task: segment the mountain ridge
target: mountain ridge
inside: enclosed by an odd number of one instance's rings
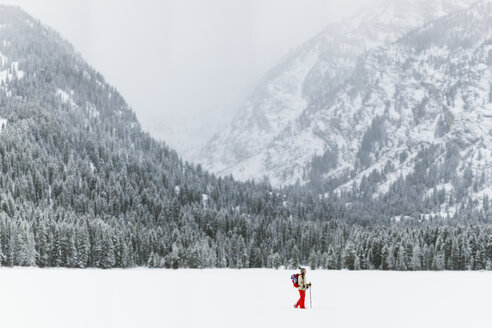
[[[279,145],[279,141],[292,134],[293,125],[297,121],[309,120],[308,113],[316,108],[322,100],[333,96],[343,82],[353,73],[357,66],[357,58],[366,51],[389,41],[393,42],[405,33],[417,28],[425,23],[427,14],[431,18],[464,8],[475,1],[434,1],[430,3],[425,1],[400,1],[396,3],[389,1],[381,1],[375,10],[361,13],[346,24],[331,25],[291,54],[286,61],[275,68],[264,77],[251,97],[235,118],[229,128],[214,137],[202,151],[194,156],[195,160],[219,175],[231,174],[239,180],[261,179],[265,174],[274,185],[289,185],[297,181],[306,182],[303,176],[306,165],[315,154],[323,154],[326,146],[323,141],[311,140],[303,142],[302,136],[297,143],[298,149],[286,150]],[[437,7],[433,12],[424,10],[429,6]],[[408,20],[408,12],[414,13]]]
[[[342,119],[343,128],[336,131],[346,139],[354,141],[354,150],[343,153],[347,163],[356,163],[355,169],[349,169],[343,183],[336,182],[330,187],[339,192],[349,192],[361,195],[372,195],[366,202],[382,198],[383,203],[399,197],[411,199],[410,203],[422,213],[452,216],[459,208],[470,207],[481,209],[492,194],[491,181],[489,170],[491,136],[490,105],[491,97],[489,48],[491,33],[491,6],[489,2],[479,2],[467,10],[439,19],[411,33],[397,42],[374,50],[366,56],[363,67],[368,70],[368,79],[362,84],[348,83],[346,88],[352,90],[353,99],[337,97],[334,101],[333,110],[343,105],[350,115],[362,117],[358,120]],[[318,164],[318,177],[337,173],[323,171],[322,164]],[[322,112],[318,119],[326,122]],[[398,214],[398,208],[389,211]]]

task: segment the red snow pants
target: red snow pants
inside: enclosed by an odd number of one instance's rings
[[[299,300],[298,301],[295,306],[296,308],[299,307],[302,309],[306,308],[305,307],[305,295],[306,291],[302,290],[299,290],[300,296]]]

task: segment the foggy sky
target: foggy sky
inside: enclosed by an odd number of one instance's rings
[[[143,128],[183,152],[197,146],[228,121],[254,87],[257,81],[291,49],[317,34],[328,24],[352,13],[365,1],[356,0],[128,0],[8,0],[1,3],[15,4],[57,31],[72,44],[93,67],[104,75],[107,81],[118,89],[137,114]]]

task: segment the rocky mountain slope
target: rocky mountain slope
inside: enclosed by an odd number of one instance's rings
[[[297,181],[306,182],[306,166],[312,159],[314,155],[322,155],[328,150],[341,147],[345,140],[335,140],[325,135],[323,126],[316,126],[317,118],[312,114],[321,111],[330,112],[325,103],[339,94],[347,80],[360,73],[360,56],[369,50],[394,41],[410,31],[424,25],[425,23],[467,7],[474,1],[468,0],[455,0],[451,1],[437,0],[430,1],[418,0],[383,0],[352,18],[329,26],[318,35],[292,52],[285,61],[266,75],[227,129],[212,138],[204,148],[194,156],[195,160],[219,175],[231,174],[239,180],[258,179],[267,176],[274,185],[288,185]],[[347,162],[348,168],[355,163]],[[336,117],[331,124],[336,124]],[[362,75],[358,81],[363,82]]]
[[[327,99],[321,105],[322,110],[315,108],[309,110],[309,122],[299,122],[298,127],[305,133],[317,131],[328,141],[326,153],[312,163],[311,181],[315,183],[316,177],[333,182],[331,186],[338,192],[355,191],[360,195],[368,194],[374,199],[380,197],[388,199],[398,194],[413,200],[414,206],[429,213],[453,214],[459,206],[488,207],[488,197],[492,195],[492,28],[492,4],[486,1],[474,4],[471,8],[434,21],[408,34],[398,41],[369,52],[360,58],[356,72],[333,98]],[[291,136],[284,141],[287,145],[290,138],[297,140],[298,136]]]

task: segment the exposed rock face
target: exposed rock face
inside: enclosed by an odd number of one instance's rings
[[[267,176],[274,185],[288,185],[297,181],[306,182],[306,166],[315,154],[322,155],[327,151],[339,154],[331,161],[330,174],[357,167],[356,155],[366,150],[360,150],[363,132],[371,124],[374,114],[368,114],[367,108],[372,106],[369,98],[360,97],[353,91],[371,87],[366,83],[387,70],[383,63],[375,70],[367,59],[368,51],[381,46],[388,46],[409,32],[433,20],[468,7],[474,1],[382,1],[352,18],[329,26],[318,35],[292,52],[285,61],[267,74],[233,120],[229,127],[209,141],[206,147],[193,157],[208,169],[221,175],[231,174],[239,180],[258,179]],[[415,122],[425,118],[424,109],[415,108]],[[435,134],[442,135],[450,126],[440,125]],[[395,92],[386,94],[385,102],[394,100]],[[422,97],[420,107],[425,109],[428,104]],[[387,52],[388,57],[397,55]]]

